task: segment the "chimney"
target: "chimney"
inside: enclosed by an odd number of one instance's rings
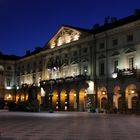
[[[115,17],[111,17],[111,23],[115,23],[117,20],[117,18]]]
[[[99,24],[94,24],[93,29],[98,29],[99,28]]]
[[[140,9],[135,9],[134,12],[135,17],[136,16],[140,16]]]
[[[104,25],[108,24],[110,19],[110,16],[106,17],[104,19]]]

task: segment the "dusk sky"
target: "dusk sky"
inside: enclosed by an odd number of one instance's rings
[[[67,25],[84,28],[91,29],[95,23],[103,24],[105,17],[109,16],[113,16],[119,19],[133,14],[134,9],[140,8],[140,0],[0,0],[0,51],[6,54],[13,54],[21,56],[25,54],[26,50],[30,50],[33,51],[35,47],[43,47],[46,42],[51,38],[62,25]]]

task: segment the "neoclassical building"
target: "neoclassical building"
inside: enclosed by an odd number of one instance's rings
[[[104,109],[107,103],[109,103],[111,107],[119,109],[123,107],[130,109],[135,109],[137,100],[139,100],[140,88],[140,11],[136,9],[133,15],[120,19],[114,17],[105,19],[104,25],[100,26],[97,24],[91,29],[85,29],[63,25],[43,47],[37,48],[33,52],[27,51],[25,56],[21,57],[11,56],[0,54],[0,99],[7,101],[12,100],[16,102],[25,101],[30,99],[39,101],[40,105],[49,108],[51,102],[54,110],[73,111],[86,111],[89,106],[92,105],[96,108]]]

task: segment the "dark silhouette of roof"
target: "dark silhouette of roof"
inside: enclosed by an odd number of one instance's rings
[[[14,55],[8,55],[0,54],[0,59],[5,60],[14,60],[12,61],[20,59],[21,57]]]
[[[120,26],[125,25],[129,23],[134,22],[138,20],[140,20],[140,13],[138,14],[129,16],[115,21],[116,22],[110,23],[108,23],[98,27],[99,28],[93,29],[92,28],[92,33],[95,34],[109,30]]]

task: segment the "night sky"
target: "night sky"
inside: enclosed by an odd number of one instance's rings
[[[46,42],[51,38],[62,25],[67,25],[91,29],[95,23],[103,24],[105,17],[110,16],[114,16],[119,19],[133,14],[134,9],[140,8],[140,0],[0,0],[0,51],[6,54],[13,54],[21,56],[25,54],[26,50],[30,50],[33,51],[35,47],[43,47]]]

